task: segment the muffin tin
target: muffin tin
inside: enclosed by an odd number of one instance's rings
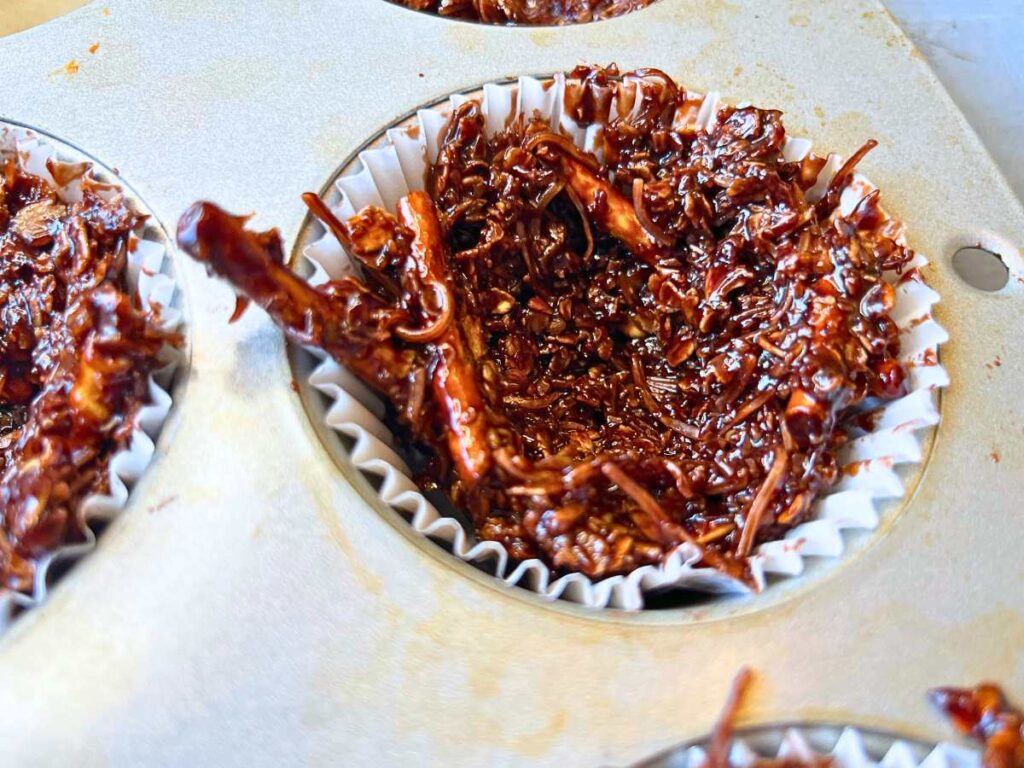
[[[296,246],[304,215],[299,193],[324,188],[348,155],[410,110],[485,81],[568,69],[581,60],[661,67],[694,90],[722,89],[726,99],[782,108],[790,131],[845,154],[873,135],[882,144],[861,167],[883,190],[887,207],[906,222],[911,245],[932,258],[926,279],[943,297],[936,316],[952,337],[942,356],[952,380],[928,464],[900,515],[883,523],[883,535],[825,575],[749,600],[644,611],[592,611],[492,587],[489,575],[442,557],[367,502],[373,488],[309,418],[282,335],[257,311],[228,326],[235,298],[193,263],[176,263],[191,320],[191,365],[173,393],[176,405],[159,441],[157,458],[96,550],[53,591],[45,606],[20,618],[0,644],[0,754],[9,764],[279,764],[625,765],[708,733],[735,669],[746,662],[760,675],[742,721],[856,724],[935,744],[951,732],[923,699],[929,685],[997,679],[1018,699],[1024,691],[1024,595],[1016,525],[1022,449],[1024,366],[1012,347],[1022,308],[1024,213],[976,138],[892,20],[875,4],[703,3],[668,0],[618,19],[563,29],[493,28],[418,15],[380,0],[264,4],[257,8],[182,0],[111,0],[0,42],[1,116],[61,136],[123,172],[167,229],[192,200],[206,197],[238,212],[256,210],[256,226],[281,225],[287,245]],[[956,248],[979,243],[1000,253],[1012,274],[1006,289],[989,295],[962,284],[949,263]]]

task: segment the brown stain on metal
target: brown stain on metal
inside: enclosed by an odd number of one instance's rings
[[[351,542],[339,519],[339,510],[335,509],[330,496],[322,492],[318,485],[322,478],[322,472],[310,472],[306,485],[310,492],[316,496],[314,506],[327,534],[349,563],[351,567],[350,572],[370,594],[381,595],[384,591],[383,580],[364,566],[358,547]]]
[[[781,90],[776,90],[776,97],[783,101],[792,102],[795,100],[794,95],[796,88],[785,72],[769,64],[760,62],[756,62],[754,67],[761,70],[768,75],[768,81],[773,83],[774,87]]]
[[[475,696],[481,699],[491,699],[496,697],[500,693],[501,687],[499,677],[492,671],[478,665],[470,665],[467,669],[467,679],[470,689]]]
[[[535,29],[530,32],[530,38],[533,43],[539,47],[546,47],[552,44],[556,39],[556,33],[554,30],[546,29]]]
[[[877,139],[880,144],[862,165],[865,174],[872,178],[882,189],[883,201],[886,195],[886,190],[892,186],[871,165],[878,161],[878,167],[884,168],[889,163],[885,163],[885,154],[893,150],[894,143],[888,134],[879,130],[867,113],[857,110],[848,110],[821,121],[830,135],[828,150],[848,157],[869,138]],[[915,229],[912,221],[907,223],[908,228]]]
[[[1010,679],[1024,658],[1024,616],[1006,606],[998,605],[970,620],[960,623],[949,629],[943,642],[936,644],[948,648],[970,649],[969,658],[966,664],[967,674],[971,680],[980,681],[986,679]]]
[[[641,627],[595,623],[537,611],[524,615],[518,632],[497,631],[491,612],[498,612],[499,603],[475,604],[448,594],[441,608],[405,632],[408,642],[397,651],[405,669],[391,683],[404,692],[393,711],[393,728],[400,732],[427,732],[436,750],[451,750],[452,759],[477,745],[501,748],[534,760],[549,753],[571,722],[559,705],[566,686],[580,687],[580,681],[602,681],[616,673],[604,667],[602,658],[615,657],[640,661],[650,673],[687,660],[687,636],[677,627]],[[581,696],[572,719],[584,718],[590,728],[614,728],[621,720],[621,702],[596,696]],[[653,733],[679,733],[677,689],[660,694],[644,730]],[[424,722],[422,713],[434,706],[439,692],[456,683],[474,695],[446,701],[445,717]],[[579,651],[571,665],[545,651],[552,633]],[[543,690],[524,689],[526,682],[518,672],[524,665],[533,668],[535,677],[549,681]],[[533,706],[510,718],[506,702],[536,697]],[[708,702],[708,728],[720,702]],[[415,687],[403,685],[404,680],[416,680]],[[652,631],[663,641],[651,643]],[[597,682],[594,691],[603,690],[604,682]],[[596,646],[594,654],[585,651],[588,646]],[[471,731],[465,728],[466,721],[474,723]]]
[[[316,695],[312,690],[301,718],[307,726],[332,730],[337,727],[337,702],[359,703],[384,684],[394,695],[390,727],[401,733],[426,733],[435,751],[450,752],[452,759],[464,753],[467,743],[477,742],[507,750],[534,760],[549,752],[569,725],[569,716],[565,708],[538,709],[528,728],[512,720],[499,708],[489,709],[485,701],[497,697],[502,690],[502,661],[511,662],[526,651],[519,646],[530,638],[507,638],[488,636],[487,610],[466,613],[463,605],[454,599],[416,624],[405,645],[393,644],[378,645],[367,666],[352,668],[351,638],[339,636],[336,644],[322,656],[314,677]],[[454,665],[462,671],[473,697],[445,701],[445,718],[422,719],[422,713],[437,706],[438,696],[450,684],[451,660],[465,660]],[[393,605],[369,632],[389,637],[398,636],[397,628],[414,617]]]
[[[683,84],[698,90],[716,85],[712,82],[685,82],[686,77],[701,77],[709,70],[708,63],[723,60],[736,60],[741,58],[733,55],[735,48],[735,37],[732,31],[731,20],[742,11],[738,6],[723,0],[715,2],[704,0],[691,0],[687,2],[678,2],[670,6],[672,14],[669,18],[675,22],[693,29],[699,29],[708,33],[710,37],[698,48],[692,56],[684,60],[674,73],[684,77]]]
[[[384,580],[365,565],[365,558],[359,546],[353,543],[341,522],[340,515],[345,513],[339,509],[329,486],[331,481],[354,485],[348,478],[340,478],[324,473],[322,463],[302,463],[295,481],[312,497],[310,502],[328,537],[343,556],[350,567],[344,572],[353,577],[367,594],[378,596],[385,593]],[[260,491],[269,497],[277,493],[281,477],[259,475]],[[309,420],[302,420],[300,423],[306,442],[322,442],[322,438]],[[229,430],[234,423],[234,415],[225,413],[225,428]],[[360,507],[358,513],[371,513],[373,511]],[[214,413],[214,419],[222,412],[218,409]],[[235,371],[240,370],[243,366],[236,366]]]
[[[506,743],[506,746],[529,758],[536,758],[545,754],[564,730],[568,721],[568,716],[565,709],[558,709],[553,714],[550,720],[541,730],[525,734],[513,734]]]
[[[463,53],[475,53],[481,49],[483,42],[483,32],[477,25],[461,23],[450,26],[446,29],[447,42],[457,51]]]
[[[516,717],[509,717],[501,702],[531,694],[521,689],[522,679],[510,672],[530,657],[553,678],[559,673],[543,655],[543,629],[512,635],[494,632],[486,609],[479,613],[466,610],[465,604],[454,601],[431,616],[417,623],[406,645],[396,649],[403,671],[392,678],[399,686],[403,680],[415,681],[415,686],[408,686],[393,711],[394,727],[401,732],[429,732],[437,750],[448,751],[454,761],[466,746],[474,743],[503,749],[534,761],[548,753],[568,726],[570,714],[561,706],[548,706],[550,699],[520,711]],[[448,701],[444,718],[424,721],[422,713],[430,709],[439,692],[452,683],[453,675],[462,680],[473,695]],[[472,730],[465,727],[467,722],[473,722]]]
[[[714,27],[719,32],[726,32],[727,22],[733,17],[742,12],[740,6],[726,0],[689,0],[689,2],[676,3],[676,15],[686,19],[693,24],[706,24]]]

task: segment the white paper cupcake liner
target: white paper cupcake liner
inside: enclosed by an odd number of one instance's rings
[[[781,740],[776,750],[754,743],[762,739],[742,734],[732,741],[729,763],[737,768],[745,768],[764,758],[795,758],[804,762],[823,757],[830,758],[834,768],[980,768],[981,763],[979,751],[943,742],[929,748],[917,743],[847,727],[840,731],[838,737],[825,738],[826,743],[834,741],[833,747],[822,746],[821,727],[791,727],[783,729],[758,729],[760,737],[781,731]],[[633,766],[633,768],[702,768],[707,762],[706,744],[674,749]]]
[[[122,192],[137,211],[150,217],[134,231],[126,267],[128,286],[136,292],[143,309],[159,308],[158,327],[168,331],[178,329],[183,320],[180,297],[166,236],[147,209],[114,175],[95,161],[62,142],[21,126],[0,121],[0,160],[14,159],[24,170],[53,184],[64,202],[72,203],[81,199],[81,176],[62,186],[56,184],[47,164],[89,163],[91,177],[111,187],[100,194],[110,197]],[[61,547],[39,559],[31,594],[0,589],[0,636],[4,632],[17,608],[31,608],[43,602],[47,594],[47,576],[52,565],[80,559],[96,546],[96,538],[90,524],[109,522],[126,507],[132,488],[153,460],[157,438],[172,406],[169,390],[182,357],[182,352],[168,346],[160,353],[166,365],[148,378],[149,402],[138,409],[129,446],[111,457],[109,464],[109,492],[88,496],[81,502],[80,513],[87,524],[83,541]]]
[[[938,347],[949,338],[931,314],[939,295],[925,284],[918,270],[929,262],[919,253],[903,274],[886,276],[896,287],[896,304],[891,316],[901,329],[902,359],[910,368],[910,394],[880,406],[849,425],[852,439],[838,457],[845,470],[841,481],[818,501],[811,520],[790,530],[782,539],[761,544],[750,561],[757,586],[764,587],[769,576],[790,577],[803,573],[806,557],[840,558],[844,551],[844,531],[876,529],[880,522],[876,503],[903,497],[904,485],[899,466],[921,462],[923,448],[916,432],[938,424],[937,389],[950,383],[946,372],[938,363]],[[678,548],[659,566],[644,566],[627,575],[594,581],[578,572],[553,578],[547,565],[536,559],[513,563],[502,544],[480,540],[457,519],[436,509],[419,491],[395,448],[395,438],[381,420],[385,409],[378,398],[336,362],[324,358],[309,377],[309,383],[329,400],[325,424],[354,441],[350,457],[357,469],[380,480],[379,499],[409,517],[411,527],[421,535],[444,543],[457,558],[483,566],[508,585],[524,587],[550,599],[565,599],[595,608],[642,609],[645,593],[673,589],[723,593],[749,593],[750,587],[713,569],[696,567],[700,554],[688,544]],[[598,141],[604,122],[579,126],[563,108],[567,89],[580,87],[559,74],[547,82],[524,76],[514,83],[491,83],[472,93],[452,95],[447,101],[418,111],[415,118],[390,128],[376,146],[359,153],[355,169],[341,175],[325,200],[342,219],[372,204],[394,212],[398,200],[409,192],[424,189],[426,169],[437,159],[441,134],[453,109],[470,98],[481,98],[486,134],[493,135],[519,114],[539,115],[573,139],[584,150],[601,152]],[[340,244],[317,223],[318,238],[303,250],[314,271],[310,281],[316,284],[351,273],[354,265]],[[706,130],[715,123],[721,102],[713,91],[678,113],[677,122]],[[846,213],[876,187],[858,173],[842,195],[840,207]],[[831,153],[807,198],[819,200],[844,159]],[[783,149],[787,160],[800,160],[810,153],[811,141],[789,137]],[[609,115],[619,114],[619,99],[609,99]],[[626,79],[626,88],[644,88],[643,82]],[[889,220],[889,226],[901,230],[897,221]]]

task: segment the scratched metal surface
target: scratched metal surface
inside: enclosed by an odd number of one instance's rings
[[[584,59],[663,68],[692,87],[786,110],[789,130],[847,154],[870,135],[882,142],[863,167],[911,229],[911,243],[934,259],[927,278],[944,295],[937,317],[953,334],[942,355],[955,383],[943,397],[943,419],[925,476],[894,526],[810,589],[738,614],[719,609],[596,618],[506,595],[432,557],[373,509],[322,445],[304,410],[280,334],[256,311],[229,327],[233,297],[191,264],[181,264],[192,320],[192,362],[158,458],[127,511],[39,611],[24,617],[0,645],[0,765],[245,765],[593,765],[629,763],[708,732],[736,667],[748,662],[760,673],[744,722],[851,722],[934,741],[947,734],[921,694],[931,684],[995,678],[1024,693],[1024,570],[1016,534],[1024,453],[1024,362],[1019,355],[1024,268],[1014,247],[1024,243],[1024,213],[977,140],[914,49],[874,3],[664,1],[628,18],[564,30],[494,29],[419,16],[376,0],[288,0],[226,4],[205,0],[110,0],[0,42],[0,116],[39,126],[117,167],[169,227],[194,198],[209,197],[239,211],[257,210],[257,225],[278,224],[291,245],[303,219],[299,192],[319,188],[355,146],[410,108],[448,92],[512,74],[555,71]],[[957,245],[1000,242],[1014,271],[1008,288],[984,295],[959,283],[948,262]]]

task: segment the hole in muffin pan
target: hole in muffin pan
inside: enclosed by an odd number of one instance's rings
[[[524,23],[484,21],[480,19],[441,15],[431,10],[420,10],[404,4],[399,0],[384,0],[382,1],[406,11],[422,16],[432,17],[443,21],[502,28],[551,29],[559,29],[565,27],[579,26],[609,21],[639,13],[656,4],[662,0],[650,0],[648,5],[629,9],[615,15],[586,21],[578,21],[563,23]]]
[[[299,382],[300,397],[314,426],[332,459],[371,507],[424,552],[473,579],[507,595],[556,610],[601,620],[660,623],[673,623],[717,620],[766,609],[812,588],[861,555],[891,527],[916,494],[935,441],[937,429],[922,429],[918,434],[920,457],[918,463],[898,464],[892,470],[903,486],[903,494],[890,500],[875,500],[879,523],[874,530],[843,530],[844,553],[838,557],[805,557],[802,573],[796,577],[768,575],[765,591],[754,595],[735,595],[679,590],[645,592],[645,605],[638,611],[611,607],[593,608],[578,605],[574,597],[565,593],[555,600],[539,594],[523,582],[511,587],[492,573],[488,560],[472,561],[456,555],[448,542],[430,534],[414,531],[410,524],[414,511],[389,506],[377,493],[386,483],[378,471],[365,471],[356,466],[351,456],[356,440],[326,425],[326,416],[332,401],[308,381],[323,358],[308,351],[292,347],[289,352],[295,381]],[[362,152],[388,146],[387,131],[413,126],[413,133],[418,135],[417,112],[446,106],[450,96],[444,96],[413,109],[369,138],[345,159],[327,180],[320,195],[333,206],[340,200],[335,182],[366,167],[359,159]],[[306,216],[291,252],[291,267],[305,276],[313,276],[314,268],[303,255],[306,248],[321,237],[324,231],[312,216]],[[444,517],[462,517],[445,501],[426,494]],[[460,98],[477,98],[483,93],[482,86],[453,94]],[[517,83],[517,77],[492,83],[499,87]],[[941,393],[937,393],[935,409],[941,409]],[[546,88],[551,76],[539,76]]]
[[[81,540],[74,540],[55,550],[41,566],[34,593],[30,595],[0,591],[0,637],[12,619],[30,610],[44,600],[47,592],[67,577],[79,562],[93,553],[105,532],[131,507],[134,488],[144,479],[151,480],[152,464],[165,448],[168,435],[167,424],[177,417],[181,404],[191,350],[188,300],[184,293],[173,239],[143,197],[109,165],[71,143],[32,126],[8,119],[0,119],[0,130],[6,128],[20,132],[19,140],[34,138],[54,149],[60,162],[90,163],[92,176],[99,181],[119,187],[138,213],[145,217],[144,226],[135,232],[141,239],[162,248],[162,257],[159,250],[133,251],[147,255],[138,268],[136,296],[143,288],[153,301],[160,300],[166,318],[173,316],[172,326],[182,337],[181,349],[167,351],[168,363],[151,377],[168,399],[169,409],[152,427],[145,429],[144,435],[153,445],[152,455],[142,466],[140,477],[132,470],[118,477],[127,490],[127,499],[119,509],[106,508],[91,514],[86,521],[86,532]],[[137,439],[143,433],[138,429]]]
[[[781,752],[803,755],[808,751],[819,756],[832,756],[834,768],[863,768],[865,757],[871,764],[898,765],[910,767],[925,765],[948,766],[970,764],[978,760],[977,750],[943,743],[939,744],[876,728],[861,728],[844,724],[792,722],[738,728],[734,735],[734,748],[741,747],[745,753],[749,750],[761,758],[775,758]],[[634,764],[629,768],[696,768],[701,754],[690,750],[696,748],[704,751],[709,745],[709,737],[702,737],[673,747]]]
[[[1002,290],[1010,280],[1010,270],[999,253],[983,248],[979,245],[974,247],[962,247],[954,253],[952,259],[952,264],[955,271],[960,278],[973,287],[986,292],[996,292]]]

